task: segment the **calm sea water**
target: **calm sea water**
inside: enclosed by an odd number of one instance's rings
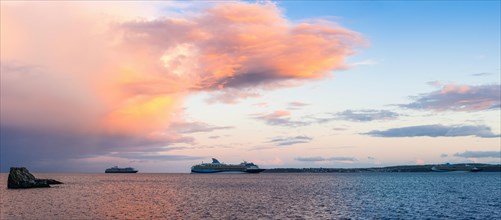
[[[6,188],[7,174],[0,174],[1,210],[0,219],[244,219],[327,219],[350,218],[358,219],[377,218],[486,219],[501,219],[501,173],[452,173],[363,173],[341,174],[140,174],[34,174],[39,178],[52,178],[63,181],[65,185],[57,185],[51,188],[12,190]]]

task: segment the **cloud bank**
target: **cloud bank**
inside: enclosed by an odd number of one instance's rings
[[[470,158],[501,158],[501,151],[466,151],[464,152],[460,153],[456,153],[453,155],[457,157]]]
[[[298,144],[307,143],[311,142],[313,139],[313,138],[306,136],[293,136],[291,137],[276,137],[269,141],[271,143],[273,143],[278,146],[286,146]]]
[[[481,72],[479,73],[475,73],[470,75],[473,76],[477,76],[475,77],[485,76],[494,75],[494,73],[488,72]]]
[[[385,110],[360,110],[356,111],[352,110],[347,110],[336,114],[339,118],[339,119],[351,121],[365,122],[369,121],[380,120],[389,120],[396,119],[399,115],[399,114],[391,111]]]
[[[235,127],[229,126],[215,126],[211,125],[201,122],[183,122],[181,123],[175,123],[171,124],[170,129],[171,129],[179,133],[192,133],[207,132],[211,132],[217,130],[221,130],[232,129]]]
[[[128,16],[124,19],[119,19],[112,7],[103,7],[98,3],[75,4],[70,3],[63,6],[37,4],[35,8],[28,4],[3,4],[2,11],[2,70],[7,76],[2,79],[2,113],[9,118],[22,118],[29,113],[17,113],[17,109],[34,109],[27,105],[43,101],[61,101],[47,104],[67,111],[77,112],[80,108],[93,119],[92,123],[109,132],[126,132],[139,133],[164,127],[170,123],[177,112],[185,95],[197,91],[212,91],[221,92],[211,101],[218,100],[227,103],[235,103],[237,99],[258,96],[254,89],[270,89],[298,85],[289,81],[300,81],[326,78],[332,70],[345,68],[344,59],[353,53],[356,46],[364,44],[359,34],[329,22],[315,23],[294,23],[287,20],[277,6],[272,3],[227,2],[214,4],[195,12],[154,18]],[[21,85],[32,79],[30,65],[44,68],[37,73],[46,83],[37,83],[27,88]],[[20,103],[15,96],[23,90],[38,89],[47,92],[31,94],[31,99]],[[27,43],[17,40],[21,35],[44,36]],[[44,59],[31,55],[37,51],[48,52]],[[47,50],[44,45],[59,45],[56,49]],[[69,11],[60,15],[54,14],[52,10]],[[114,18],[99,17],[95,14],[104,14]],[[71,104],[78,107],[66,110]],[[248,92],[240,92],[246,87]]]
[[[174,3],[144,3],[68,2],[64,4],[1,2],[1,20],[1,110],[2,168],[10,166],[15,162],[40,162],[50,160],[56,155],[61,159],[107,155],[114,151],[129,152],[162,151],[157,146],[165,146],[180,141],[193,141],[192,138],[181,135],[176,131],[176,125],[183,122],[182,106],[184,97],[195,92],[216,92],[213,101],[236,103],[238,99],[258,96],[258,91],[299,85],[310,80],[317,80],[329,77],[332,71],[346,68],[345,59],[354,53],[356,47],[365,44],[359,34],[329,22],[290,22],[274,3],[222,2],[193,7],[184,3],[182,12],[176,8]],[[183,134],[218,129],[218,126],[204,129],[186,129]],[[36,148],[37,157],[27,155]],[[33,138],[21,139],[37,133]],[[153,146],[142,140],[153,141]],[[243,89],[248,92],[233,93]]]
[[[309,126],[307,125],[326,123],[337,119],[330,114],[329,113],[326,117],[304,116],[297,119],[293,119],[291,111],[283,110],[277,110],[270,113],[262,113],[252,114],[252,118],[257,120],[262,121],[269,125],[273,126],[294,127]],[[298,110],[300,107],[295,107],[292,109],[289,106],[289,110]]]
[[[355,158],[351,157],[331,157],[327,158],[318,156],[316,157],[299,157],[295,158],[295,160],[305,162],[318,162],[331,161],[348,162],[352,162],[357,161]]]
[[[256,4],[231,2],[219,4],[196,15],[182,18],[159,18],[152,20],[140,20],[124,22],[117,27],[121,32],[121,42],[139,49],[148,51],[149,57],[157,63],[157,72],[163,72],[162,77],[166,76],[178,82],[186,82],[183,89],[196,90],[219,90],[225,88],[271,88],[289,85],[287,80],[318,79],[327,77],[330,71],[345,68],[344,59],[349,55],[353,54],[355,46],[364,44],[362,38],[356,33],[332,24],[300,23],[295,24],[287,20],[277,6],[272,3]],[[153,83],[148,87],[151,89],[160,85]],[[158,91],[162,89],[152,89]]]
[[[501,137],[501,134],[494,134],[489,127],[485,126],[446,126],[438,124],[428,125],[413,126],[397,128],[393,128],[386,130],[375,130],[362,134],[378,137],[421,137],[425,136],[430,137],[447,137],[470,136],[474,136],[484,138],[492,138]]]
[[[462,111],[469,112],[486,110],[497,109],[501,108],[501,85],[484,85],[474,86],[464,85],[448,84],[443,86],[440,90],[418,96],[414,102],[408,104],[400,105],[402,107],[413,109],[417,109],[439,111]]]
[[[294,127],[305,126],[311,124],[310,122],[297,120],[293,120],[291,117],[291,112],[286,110],[276,110],[276,111],[269,113],[254,114],[253,119],[258,119],[256,120],[264,121],[266,124],[274,126],[281,126]]]

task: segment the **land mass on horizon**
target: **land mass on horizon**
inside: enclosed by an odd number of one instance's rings
[[[317,168],[273,168],[267,169],[262,173],[347,173],[370,172],[432,172],[437,171],[452,172],[456,171],[473,172],[501,172],[501,164],[494,164],[472,163],[461,163],[459,164],[437,164],[415,165],[403,165],[382,167],[360,168],[325,168],[321,167]]]

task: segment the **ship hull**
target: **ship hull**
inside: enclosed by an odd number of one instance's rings
[[[136,173],[139,171],[105,171],[105,173]]]
[[[246,173],[259,173],[264,171],[266,169],[250,169],[246,170]]]

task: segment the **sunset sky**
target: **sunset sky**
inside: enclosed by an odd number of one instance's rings
[[[191,166],[214,157],[225,163],[255,162],[263,168],[284,167],[367,167],[409,164],[458,163],[470,162],[501,163],[501,42],[501,3],[497,1],[390,2],[346,1],[233,1],[203,2],[199,1],[137,2],[128,1],[90,2],[33,2],[1,1],[1,131],[0,171],[5,172],[12,166],[25,166],[36,172],[102,172],[110,166],[132,166],[142,172],[189,172]]]

